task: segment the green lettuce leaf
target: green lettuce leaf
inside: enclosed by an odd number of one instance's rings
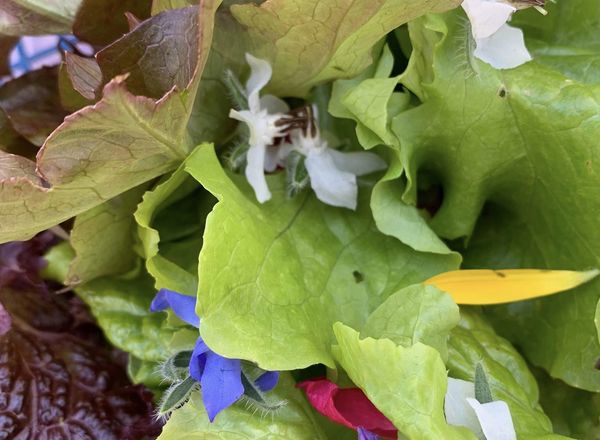
[[[354,383],[361,388],[378,409],[391,420],[401,433],[410,438],[476,439],[475,435],[464,428],[450,426],[445,422],[444,405],[447,382],[445,366],[438,352],[434,349],[419,342],[409,347],[398,345],[388,339],[359,338],[359,333],[340,323],[335,323],[334,330],[338,344],[334,351],[336,359],[345,370]]]
[[[460,319],[459,308],[447,294],[432,286],[419,284],[406,287],[393,294],[376,309],[369,317],[360,334],[377,339],[389,339],[399,345],[410,347],[419,341],[438,350],[444,361],[448,356],[447,341],[451,329],[457,325]]]
[[[269,86],[270,92],[282,96],[305,96],[313,85],[333,79],[353,77],[372,63],[372,49],[386,34],[404,23],[429,12],[438,12],[450,9],[460,4],[459,0],[435,0],[425,2],[421,0],[384,0],[375,2],[368,0],[332,4],[321,0],[274,0],[260,4],[232,5],[231,11],[235,18],[248,29],[248,37],[252,40],[253,55],[271,60],[275,72]]]
[[[318,425],[310,407],[299,390],[295,389],[293,381],[289,375],[283,373],[277,387],[269,393],[269,399],[283,400],[287,402],[283,407],[272,413],[261,413],[261,409],[246,405],[244,401],[238,403],[219,414],[213,423],[210,423],[201,400],[200,392],[194,393],[189,401],[182,407],[174,412],[164,427],[158,440],[178,440],[184,438],[188,440],[227,440],[232,439],[245,440],[266,439],[323,440],[327,438]]]
[[[109,340],[112,344],[142,360],[161,361],[169,356],[168,344],[173,332],[167,323],[165,314],[157,313],[150,313],[149,309],[151,301],[156,293],[151,278],[139,269],[137,276],[100,278],[85,284],[76,289],[79,296],[87,303]]]
[[[515,23],[524,29],[526,34],[528,47],[534,54],[537,61],[560,71],[568,77],[585,83],[596,84],[600,83],[600,71],[596,67],[600,61],[600,38],[598,38],[598,14],[600,14],[600,5],[595,0],[580,0],[576,7],[564,1],[546,5],[549,13],[543,21],[532,11],[515,15]]]
[[[595,318],[595,322],[598,334],[598,338],[600,342],[600,299],[599,301],[596,308]]]
[[[184,8],[192,5],[196,3],[194,0],[152,0],[152,6],[151,11],[152,15],[156,15],[166,10]]]
[[[368,204],[369,189],[361,189],[358,212],[331,207],[319,202],[309,190],[292,199],[286,199],[283,172],[267,178],[275,197],[265,205],[257,205],[252,191],[242,176],[230,176],[223,170],[211,148],[202,148],[186,161],[186,170],[220,200],[207,219],[199,266],[198,313],[202,319],[201,334],[208,345],[221,355],[252,360],[268,371],[302,368],[317,363],[334,366],[329,350],[332,338],[331,324],[339,320],[361,327],[370,313],[392,293],[403,287],[424,280],[432,274],[450,269],[444,257],[431,254],[421,254],[378,232],[373,223]]]
[[[567,77],[559,71],[534,61],[512,70],[499,71],[469,56],[469,32],[463,12],[457,11],[440,16],[428,16],[409,24],[414,49],[409,68],[401,81],[418,95],[424,104],[396,115],[392,126],[403,147],[397,153],[405,170],[407,183],[398,185],[405,203],[415,205],[419,172],[429,172],[444,186],[444,202],[429,224],[437,234],[448,239],[469,238],[464,249],[465,267],[515,268],[526,267],[581,269],[599,266],[600,232],[597,226],[600,203],[595,191],[600,182],[594,159],[600,130],[598,111],[600,84],[585,84]],[[496,328],[522,348],[529,360],[572,385],[591,390],[600,390],[600,376],[593,367],[600,349],[593,319],[600,292],[600,279],[573,291],[543,299],[494,308],[493,312]],[[564,2],[561,12],[579,6]],[[545,20],[540,14],[535,20]]]
[[[329,104],[329,111],[333,116],[351,119],[356,122],[356,131],[359,142],[366,149],[382,144],[399,149],[399,141],[391,128],[392,118],[410,107],[410,94],[395,91],[399,78],[390,76],[393,65],[393,57],[386,45],[377,64],[351,80],[338,80],[334,83],[331,100]],[[403,168],[399,159],[393,155],[387,174],[374,186],[371,202],[373,213],[378,229],[385,234],[395,237],[415,250],[448,255],[448,259],[458,267],[462,259],[458,253],[450,251],[446,245],[428,226],[425,216],[413,206],[405,204],[401,198],[402,190],[398,188],[399,183],[397,179],[403,175]]]
[[[79,286],[74,290],[86,302],[108,340],[115,346],[134,357],[138,363],[145,361],[155,363],[166,359],[171,353],[169,348],[174,334],[180,324],[176,321],[173,325],[165,313],[153,313],[149,311],[150,304],[156,293],[150,276],[142,270],[141,266],[138,262],[137,268],[124,275],[99,278]],[[63,242],[49,250],[45,255],[48,265],[44,270],[44,277],[60,282],[66,278],[74,253],[68,242]]]
[[[147,186],[142,185],[77,216],[70,234],[70,243],[75,253],[75,257],[70,264],[68,273],[63,282],[68,285],[85,283],[99,277],[124,273],[133,269],[138,260],[133,248],[134,244],[135,224],[133,214]]]
[[[566,385],[561,380],[554,380],[540,370],[535,373],[540,387],[540,403],[552,421],[555,432],[578,439],[595,439],[600,438],[600,394],[583,391]]]
[[[167,179],[145,194],[135,213],[135,219],[138,225],[138,234],[142,243],[142,253],[148,273],[154,277],[156,289],[166,288],[186,294],[193,294],[197,291],[198,281],[198,258],[202,244],[202,236],[205,218],[215,202],[214,198],[200,186],[196,180],[188,175],[183,164]]]
[[[450,333],[449,346],[449,360],[447,364],[450,376],[474,382],[476,365],[479,363],[484,367],[493,399],[505,401],[509,406],[518,438],[539,438],[552,434],[552,426],[550,421],[543,411],[538,402],[539,396],[538,386],[525,361],[507,340],[497,335],[492,328],[481,315],[465,307],[461,309],[461,323]]]
[[[61,34],[66,34],[71,32],[71,26],[74,20],[78,8],[82,0],[3,0],[0,5],[0,15],[2,19],[0,22],[0,34],[15,36],[26,35]]]

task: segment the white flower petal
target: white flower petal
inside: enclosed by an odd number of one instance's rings
[[[509,20],[511,16],[517,9],[508,4],[492,0],[464,0],[462,6],[468,17],[471,24],[473,37],[476,39],[487,38],[495,33]]]
[[[271,114],[280,114],[288,112],[290,110],[289,107],[285,101],[275,96],[271,95],[265,95],[260,98],[260,108],[265,109]]]
[[[309,175],[311,186],[315,192],[318,199],[327,204],[334,206],[343,207],[356,210],[358,189],[357,191],[356,177],[354,174],[342,171],[337,169],[329,150],[320,151],[309,153],[305,160],[305,165]]]
[[[467,398],[467,401],[476,413],[480,425],[487,440],[517,440],[517,438],[512,419],[508,405],[503,401],[495,401],[483,404],[472,398]]]
[[[517,67],[527,62],[533,60],[525,45],[524,36],[522,30],[505,24],[494,34],[487,38],[476,40],[477,46],[474,52],[475,57],[489,64],[496,69],[509,69]]]
[[[364,152],[341,152],[330,148],[329,152],[334,162],[336,167],[340,170],[351,173],[357,176],[365,175],[377,171],[385,169],[387,166],[386,162],[374,153]]]
[[[276,170],[279,163],[279,147],[271,146],[267,146],[265,151],[264,170],[267,172],[273,172]]]
[[[246,84],[246,90],[248,97],[249,108],[251,112],[256,112],[260,111],[259,93],[269,81],[272,75],[272,69],[270,65],[267,61],[257,58],[246,52],[246,60],[252,70]]]
[[[262,204],[271,198],[271,193],[267,185],[264,173],[266,146],[263,144],[259,144],[250,146],[247,155],[247,163],[245,171],[245,175],[247,180],[254,190],[257,200]]]
[[[444,407],[447,423],[451,425],[466,427],[476,434],[479,439],[485,440],[485,438],[476,414],[472,407],[468,404],[467,399],[475,397],[474,383],[449,377]]]

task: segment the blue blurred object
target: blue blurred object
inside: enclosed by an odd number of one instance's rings
[[[93,48],[87,44],[80,42],[77,38],[72,35],[47,35],[43,36],[26,36],[21,38],[10,54],[10,65],[12,77],[18,77],[28,72],[42,68],[55,66],[61,63],[64,51],[74,52],[88,56],[93,55]],[[10,79],[10,77],[0,78],[0,83]]]

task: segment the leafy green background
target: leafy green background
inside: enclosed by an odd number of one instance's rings
[[[207,218],[199,266],[198,313],[202,318],[201,333],[207,344],[222,355],[252,360],[268,371],[302,368],[317,363],[333,366],[329,348],[332,340],[331,325],[339,320],[359,327],[364,323],[369,313],[391,294],[400,288],[452,268],[443,255],[417,253],[396,240],[377,231],[368,207],[369,185],[364,183],[357,212],[330,207],[317,201],[312,192],[306,191],[292,200],[285,198],[284,177],[282,173],[269,177],[268,181],[274,196],[269,203],[258,206],[243,176],[228,175],[223,169],[211,148],[201,148],[186,161],[186,169],[220,200]]]
[[[270,60],[274,69],[273,78],[268,87],[272,93],[282,96],[305,96],[313,85],[329,80],[355,76],[372,63],[372,49],[387,33],[412,19],[429,12],[439,12],[458,6],[460,0],[361,0],[350,2],[334,2],[322,0],[273,0],[259,5],[252,4],[235,5],[230,9],[235,18],[247,28],[254,55]]]
[[[585,2],[586,12],[579,12],[580,5],[562,2],[557,6],[549,6],[550,13],[566,17],[565,21],[555,19],[556,33],[551,28],[533,33],[538,40],[550,34],[563,45],[550,60],[545,57],[512,70],[498,71],[469,56],[469,32],[462,11],[424,17],[409,24],[413,50],[408,70],[399,80],[424,103],[392,117],[391,128],[402,146],[395,153],[405,173],[393,182],[387,182],[384,191],[408,206],[416,204],[418,186],[425,174],[443,184],[444,203],[428,224],[440,236],[454,241],[453,246],[465,255],[464,267],[514,268],[525,267],[584,269],[599,266],[600,232],[597,226],[600,203],[596,190],[600,183],[596,160],[600,121],[600,87],[589,73],[583,78],[569,70],[575,53],[580,60],[591,52],[589,41],[580,48],[579,23],[591,26],[596,22],[583,16],[598,17],[599,5],[594,2]],[[596,391],[600,390],[600,373],[594,367],[600,348],[594,321],[594,313],[599,296],[600,281],[596,280],[574,291],[539,300],[513,304],[488,310],[498,330],[523,349],[528,359],[574,386]],[[518,22],[529,27],[543,29],[545,17],[531,13]],[[375,218],[392,215],[395,206],[378,203],[372,202]],[[532,47],[543,52],[550,50],[533,41]]]

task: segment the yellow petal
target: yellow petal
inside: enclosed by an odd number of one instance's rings
[[[499,304],[524,300],[548,295],[574,288],[594,278],[599,274],[600,270],[596,269],[581,272],[561,270],[520,269],[500,270],[489,270],[461,270],[442,273],[427,280],[423,284],[432,285],[450,294],[457,304],[482,305]]]

